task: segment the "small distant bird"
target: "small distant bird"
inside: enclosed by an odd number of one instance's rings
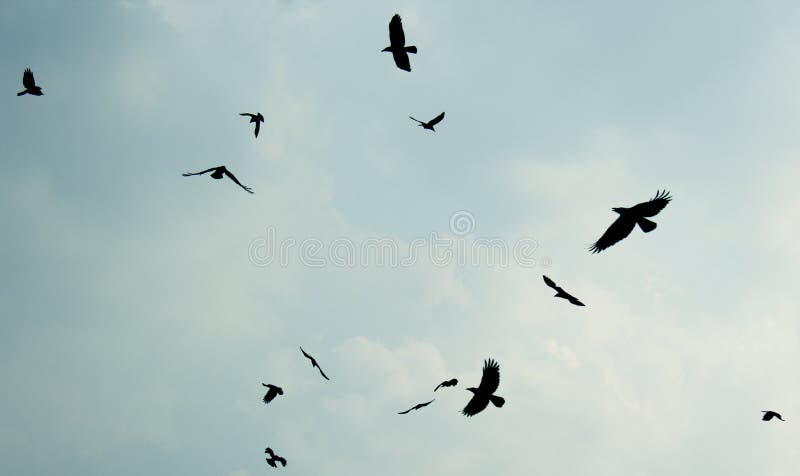
[[[284,468],[286,465],[286,459],[282,457],[275,454],[272,449],[268,447],[265,450],[265,454],[270,455],[266,459],[267,463],[272,467],[277,467],[276,462],[279,462]]]
[[[578,306],[586,306],[576,298],[565,291],[560,287],[556,285],[554,281],[547,277],[548,276],[543,275],[544,282],[551,288],[557,291],[557,294],[553,297],[558,297],[563,298],[567,300],[571,303]]]
[[[416,119],[411,116],[409,118],[419,123],[419,127],[420,126],[424,128],[435,132],[434,126],[440,122],[441,122],[445,115],[445,111],[433,119],[428,122],[424,122]]]
[[[416,54],[417,50],[416,46],[405,46],[405,38],[401,18],[397,13],[392,18],[389,25],[390,45],[382,50],[382,52],[391,52],[397,67],[410,73],[411,69],[408,53]]]
[[[777,420],[785,421],[779,413],[772,411],[763,411],[761,412],[765,414],[761,417],[763,421],[770,421],[773,417],[779,419]]]
[[[25,94],[29,94],[37,96],[43,95],[41,88],[35,84],[35,80],[32,72],[28,67],[23,74],[22,82],[25,89],[24,91],[17,93],[17,96],[21,96]]]
[[[300,349],[304,356],[310,360],[312,364],[312,367],[316,367],[318,369],[320,373],[326,380],[330,380],[325,374],[314,358],[308,354],[300,347]]]
[[[453,379],[445,381],[441,383],[436,387],[434,391],[438,390],[441,387],[452,387],[458,384],[458,380],[454,378]]]
[[[181,174],[185,177],[197,175],[202,175],[209,172],[213,171],[211,177],[215,179],[222,179],[225,175],[242,188],[251,194],[254,193],[249,187],[242,185],[234,175],[224,166],[213,167],[203,171],[195,173],[187,173]]]
[[[263,402],[266,404],[270,403],[275,397],[279,395],[283,395],[283,391],[282,388],[276,386],[271,384],[266,384],[262,383],[262,386],[269,388],[269,389],[263,398]]]
[[[482,378],[478,388],[472,387],[465,389],[473,393],[473,397],[462,411],[463,415],[470,417],[484,410],[490,402],[495,406],[499,408],[503,406],[506,401],[501,397],[493,394],[498,389],[500,380],[499,365],[493,359],[489,359],[484,362]]]
[[[435,399],[432,400],[425,403],[422,403],[418,404],[407,410],[402,412],[398,412],[398,414],[406,414],[413,410],[417,410],[426,406],[433,402]]]
[[[248,113],[240,113],[241,116],[245,116],[250,117],[250,123],[255,123],[255,137],[257,137],[260,129],[260,125],[264,120],[264,119],[261,113],[254,114]]]
[[[629,235],[637,223],[644,233],[648,233],[652,231],[656,228],[657,224],[645,218],[657,215],[671,200],[668,191],[658,191],[655,197],[647,202],[640,203],[633,207],[629,208],[618,207],[611,210],[620,215],[617,219],[597,241],[588,249],[593,253],[598,253],[606,249],[620,241]]]

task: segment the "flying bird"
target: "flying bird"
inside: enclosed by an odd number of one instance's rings
[[[454,378],[453,379],[445,381],[441,383],[435,388],[434,392],[440,388],[441,387],[452,387],[458,384],[458,380]]]
[[[248,113],[240,113],[241,116],[245,116],[250,117],[250,123],[255,123],[255,137],[257,137],[260,129],[260,125],[264,120],[264,119],[261,113],[254,114]]]
[[[407,410],[402,412],[398,412],[398,414],[406,414],[413,410],[418,410],[428,405],[434,401],[435,399],[432,400],[425,403],[422,403],[418,404]]]
[[[266,404],[270,403],[275,397],[279,395],[283,395],[283,391],[282,388],[276,386],[271,384],[266,384],[262,383],[262,386],[266,387],[269,389],[263,398],[263,402]]]
[[[640,203],[633,207],[629,208],[618,207],[611,210],[619,214],[617,219],[606,231],[589,249],[592,253],[598,253],[606,249],[620,241],[629,235],[637,223],[644,233],[648,233],[655,229],[657,224],[645,218],[655,216],[671,201],[671,197],[667,191],[658,191],[655,197],[647,202]]]
[[[382,52],[391,52],[397,67],[410,73],[411,69],[408,53],[416,54],[417,50],[416,46],[405,46],[405,37],[402,25],[401,17],[396,13],[390,21],[389,26],[390,45],[382,50]]]
[[[424,122],[416,119],[411,116],[409,118],[419,123],[418,125],[426,129],[430,130],[435,132],[434,126],[440,122],[441,122],[445,115],[445,111],[440,114],[433,119],[428,122]]]
[[[465,389],[472,392],[473,396],[462,411],[463,415],[470,417],[484,410],[490,402],[495,406],[499,408],[503,406],[505,402],[503,398],[493,394],[498,389],[500,380],[499,367],[496,361],[489,359],[484,362],[482,378],[478,388],[472,387]]]
[[[563,298],[567,300],[571,303],[578,306],[586,306],[576,298],[565,291],[560,287],[556,285],[554,281],[547,277],[548,276],[543,275],[544,282],[551,288],[557,291],[557,294],[553,297],[558,297]]]
[[[310,360],[312,365],[312,367],[316,367],[319,371],[322,376],[327,380],[330,380],[325,374],[314,358],[308,354],[300,347],[300,349],[304,356]]]
[[[25,94],[29,94],[37,96],[44,95],[40,87],[36,85],[32,71],[28,67],[23,74],[22,82],[25,89],[24,91],[17,93],[17,96],[21,96]]]
[[[785,421],[779,413],[772,411],[763,411],[761,412],[765,414],[761,417],[763,421],[770,421],[773,417],[778,419],[782,421]]]
[[[270,455],[266,459],[267,463],[272,467],[277,467],[276,462],[279,462],[284,468],[286,465],[286,459],[282,457],[275,454],[272,449],[268,447],[265,450],[265,454]]]
[[[223,166],[214,167],[200,172],[194,173],[187,173],[181,174],[185,177],[197,175],[202,175],[209,172],[213,171],[211,177],[215,179],[222,179],[225,175],[242,188],[251,194],[254,193],[249,187],[242,185],[234,175],[223,165]]]

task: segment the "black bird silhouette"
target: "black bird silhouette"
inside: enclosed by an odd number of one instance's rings
[[[264,119],[261,113],[254,114],[248,113],[240,113],[241,116],[245,116],[250,117],[250,123],[255,123],[255,137],[257,137],[260,129],[260,123],[264,121]]]
[[[283,391],[282,388],[276,386],[271,384],[266,384],[262,383],[262,386],[269,388],[269,389],[263,398],[263,402],[266,404],[270,403],[275,397],[279,395],[283,395]]]
[[[312,364],[312,367],[316,367],[318,369],[320,373],[326,380],[330,380],[325,374],[314,358],[308,354],[300,347],[300,349],[304,356],[310,360]]]
[[[203,171],[195,173],[187,173],[181,174],[185,177],[197,175],[201,175],[213,171],[211,177],[215,179],[222,179],[224,175],[231,179],[234,182],[249,193],[254,193],[249,187],[242,185],[234,175],[224,166],[213,167]]]
[[[417,410],[426,406],[433,402],[435,399],[432,400],[425,403],[422,403],[418,404],[407,410],[402,412],[398,412],[398,414],[406,414],[413,410]]]
[[[25,94],[29,94],[39,96],[44,95],[40,87],[36,85],[32,71],[28,67],[23,74],[22,82],[25,89],[24,91],[17,93],[17,96],[21,96]]]
[[[554,281],[547,277],[548,276],[543,275],[544,282],[551,288],[557,291],[557,294],[553,297],[558,297],[563,298],[567,300],[571,303],[578,306],[586,306],[576,298],[565,291],[560,287],[556,285]]]
[[[638,223],[643,232],[648,233],[655,229],[657,224],[645,218],[655,216],[671,201],[671,197],[667,191],[658,191],[655,197],[647,202],[640,203],[633,207],[629,208],[618,207],[611,210],[620,215],[617,219],[596,242],[588,249],[593,253],[598,253],[610,247],[628,236]]]
[[[452,387],[458,384],[458,380],[454,378],[449,380],[448,380],[441,383],[435,388],[434,392],[440,388],[441,387]]]
[[[416,46],[405,46],[405,37],[402,25],[401,17],[396,13],[392,18],[389,24],[390,45],[382,50],[382,52],[391,52],[397,67],[410,73],[411,69],[408,53],[416,54],[417,50]]]
[[[493,394],[498,389],[500,380],[499,365],[491,358],[484,361],[483,374],[478,388],[472,387],[465,389],[473,393],[473,397],[462,411],[463,415],[470,417],[484,410],[490,402],[498,408],[503,406],[505,402],[503,398]]]
[[[416,119],[411,116],[409,118],[419,123],[419,127],[420,126],[424,128],[435,132],[434,126],[440,122],[441,122],[445,115],[445,111],[440,114],[433,119],[428,122],[424,122]]]
[[[267,447],[264,452],[269,455],[266,459],[267,463],[272,467],[277,467],[276,462],[279,462],[284,468],[286,465],[286,459],[282,457],[275,454],[271,448]]]
[[[763,411],[761,412],[765,414],[761,417],[763,421],[770,421],[773,417],[778,419],[782,421],[784,421],[780,414],[776,412],[772,411]]]

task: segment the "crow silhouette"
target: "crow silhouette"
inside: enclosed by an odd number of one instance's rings
[[[417,50],[416,46],[405,46],[405,37],[402,25],[401,17],[396,13],[390,21],[389,26],[390,45],[382,50],[382,52],[391,52],[397,67],[410,73],[411,69],[408,53],[416,54]]]
[[[598,253],[610,247],[628,236],[638,223],[643,232],[648,233],[655,229],[657,224],[645,218],[657,215],[671,200],[668,191],[658,191],[655,197],[649,201],[638,204],[630,208],[617,207],[611,210],[621,215],[617,219],[596,242],[588,249],[593,253]]]
[[[578,306],[586,306],[576,298],[565,291],[560,287],[556,285],[554,281],[547,277],[548,276],[543,275],[544,282],[551,288],[557,291],[557,294],[553,297],[558,297],[563,298],[567,300],[571,303]]]
[[[312,365],[312,367],[316,367],[319,371],[322,376],[327,380],[330,380],[325,374],[314,358],[308,354],[300,347],[300,349],[304,356],[310,360]]]
[[[441,383],[435,388],[434,392],[440,388],[441,387],[452,387],[458,384],[458,380],[454,378],[449,380],[448,380]]]
[[[761,412],[765,414],[761,417],[763,421],[770,421],[773,417],[779,419],[777,420],[785,421],[779,413],[772,411],[763,411]]]
[[[260,125],[264,120],[264,119],[261,113],[254,114],[248,113],[240,113],[241,116],[245,116],[250,117],[250,123],[255,123],[255,128],[254,133],[257,138],[260,129]]]
[[[428,122],[424,122],[416,119],[411,116],[409,118],[419,123],[418,125],[426,129],[430,130],[435,132],[434,126],[440,122],[441,122],[445,115],[443,111],[442,113],[433,119]]]
[[[269,388],[269,389],[263,398],[263,402],[266,404],[270,403],[275,397],[279,395],[283,395],[283,391],[282,388],[276,386],[271,384],[266,384],[262,383],[262,386]]]
[[[473,393],[473,397],[462,411],[463,415],[470,417],[484,410],[490,402],[495,406],[499,408],[505,404],[505,400],[501,397],[493,394],[498,389],[500,380],[499,365],[494,360],[490,359],[484,361],[482,378],[478,388],[472,387],[465,389]]]
[[[242,188],[251,194],[254,193],[249,187],[242,185],[234,175],[224,166],[213,167],[203,171],[195,173],[187,173],[181,174],[185,177],[197,175],[202,175],[209,172],[213,172],[210,176],[215,179],[222,179],[225,175]]]
[[[265,454],[270,455],[266,459],[267,463],[272,467],[277,467],[276,462],[279,462],[284,468],[286,465],[286,459],[282,457],[275,454],[272,449],[268,447],[265,450]]]
[[[21,96],[25,94],[29,94],[37,96],[43,95],[41,88],[35,84],[35,80],[32,72],[28,67],[23,74],[22,82],[25,89],[24,91],[17,93],[17,96]]]
[[[398,414],[406,414],[413,410],[417,410],[426,406],[433,402],[435,399],[432,400],[425,403],[422,403],[418,404],[407,410],[402,412],[398,412]]]

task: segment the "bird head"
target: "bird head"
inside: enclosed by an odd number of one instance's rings
[[[391,47],[387,47],[380,51],[383,52],[389,52],[391,51]]]
[[[477,388],[471,387],[465,389],[468,391],[471,391],[473,394],[477,392]]]
[[[626,208],[618,207],[616,208],[612,208],[612,212],[613,211],[619,214],[622,214],[625,209]]]

